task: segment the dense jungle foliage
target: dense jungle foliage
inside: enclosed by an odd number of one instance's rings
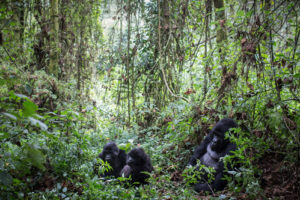
[[[299,91],[300,75],[300,51],[299,47],[300,25],[300,2],[296,0],[155,0],[0,0],[0,199],[165,199],[298,199],[300,195],[300,112],[300,95]],[[195,148],[209,132],[216,122],[223,118],[233,118],[238,125],[233,134],[225,135],[239,147],[233,155],[224,157],[225,164],[238,159],[239,167],[228,172],[228,184],[225,190],[213,193],[195,192],[192,187],[193,177],[186,166]],[[154,171],[150,174],[149,183],[138,187],[125,185],[121,178],[102,178],[98,172],[109,168],[98,156],[105,144],[113,140],[119,148],[127,152],[136,147],[142,147],[151,158]]]

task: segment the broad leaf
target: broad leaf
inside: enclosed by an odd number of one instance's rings
[[[9,173],[0,171],[0,183],[7,186],[12,184],[13,180],[13,179],[11,175]]]
[[[35,146],[26,144],[25,149],[25,150],[27,154],[28,161],[31,162],[32,165],[42,170],[46,169],[45,168],[44,166],[45,160],[46,162],[45,156],[41,151],[33,147]]]
[[[38,106],[34,103],[31,101],[25,101],[23,104],[23,113],[25,117],[28,117],[34,115],[32,114],[36,114],[35,113],[38,108]]]

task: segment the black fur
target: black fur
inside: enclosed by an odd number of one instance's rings
[[[120,173],[120,172],[125,165],[126,163],[126,159],[127,155],[124,150],[120,150],[114,142],[108,142],[103,148],[102,154],[101,152],[99,155],[99,156],[103,161],[107,161],[109,163],[113,170],[107,171],[103,174],[100,175],[104,177],[107,176],[112,176],[119,177]]]
[[[133,183],[138,183],[142,184],[146,183],[146,179],[150,177],[148,176],[150,175],[143,173],[146,172],[152,173],[153,169],[150,158],[149,157],[144,151],[142,148],[137,148],[133,149],[128,153],[127,160],[125,167],[122,169],[121,174],[125,177],[130,177],[131,175],[131,179]]]
[[[224,165],[223,161],[220,161],[220,158],[231,154],[231,150],[232,151],[236,150],[236,144],[232,143],[224,138],[226,132],[231,128],[237,127],[237,124],[231,119],[227,118],[223,119],[216,124],[210,132],[209,134],[199,146],[195,148],[194,154],[191,158],[188,164],[194,167],[197,163],[197,160],[200,160],[201,164],[212,167],[216,170],[215,177],[214,181],[210,185],[204,181],[206,176],[202,177],[202,179],[195,185],[195,189],[197,192],[204,191],[216,191],[223,190],[227,184],[225,180],[223,180],[224,174]],[[228,165],[229,169],[232,167]]]

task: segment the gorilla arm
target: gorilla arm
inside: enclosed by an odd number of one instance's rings
[[[211,184],[207,183],[199,183],[195,185],[194,189],[198,192],[203,191],[207,191],[212,192],[212,190],[216,191],[223,190],[225,187],[227,183],[227,182],[224,178],[224,174],[227,172],[224,172],[224,163],[223,161],[219,161],[218,164],[217,168],[216,166],[215,178],[213,182]],[[221,157],[223,157],[227,155],[232,155],[232,152],[230,151],[234,151],[236,149],[236,145],[232,143],[229,143],[222,153]],[[232,166],[229,164],[228,163],[227,168],[228,170],[232,170]]]
[[[120,174],[120,176],[123,176],[127,178],[129,177],[132,171],[132,169],[129,165],[125,165],[121,171]]]
[[[195,166],[197,162],[197,160],[201,158],[207,151],[207,147],[210,142],[211,142],[212,138],[211,139],[211,134],[209,134],[209,135],[205,137],[205,138],[201,143],[199,146],[197,146],[192,157],[190,159],[188,163],[188,165]]]

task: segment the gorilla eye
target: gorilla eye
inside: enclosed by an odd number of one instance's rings
[[[216,138],[221,139],[223,138],[220,134],[216,133],[215,132],[214,137],[218,137]]]

